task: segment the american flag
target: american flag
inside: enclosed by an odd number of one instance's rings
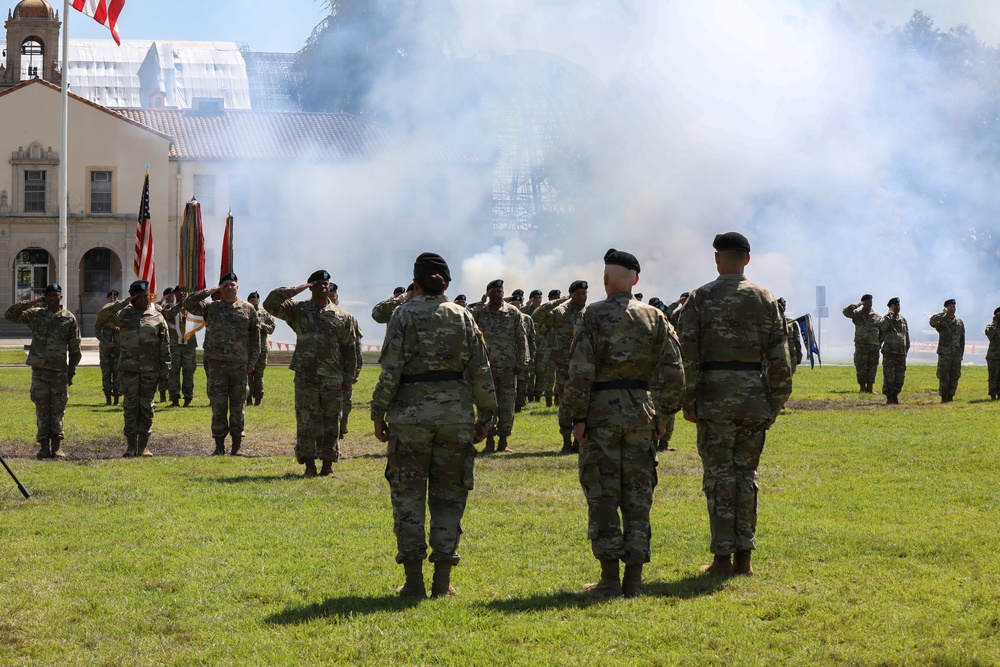
[[[120,46],[120,38],[117,29],[117,20],[125,4],[125,0],[70,0],[73,8],[93,18],[99,23],[109,28],[116,43]]]
[[[149,292],[154,296],[156,292],[155,266],[153,244],[153,232],[150,219],[149,196],[149,175],[147,171],[145,177],[140,206],[140,210],[137,221],[134,268],[137,279],[148,281],[150,285]]]

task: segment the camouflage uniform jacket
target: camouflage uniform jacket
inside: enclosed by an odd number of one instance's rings
[[[274,332],[276,324],[273,316],[267,310],[258,308],[257,311],[259,331],[260,341],[260,350],[262,353],[267,351],[268,347],[267,342],[268,336]]]
[[[380,302],[375,305],[372,310],[371,316],[374,321],[380,324],[387,324],[393,313],[399,306],[403,304],[404,296],[400,295]]]
[[[112,302],[105,305],[97,312],[97,320],[94,327],[95,335],[99,342],[99,346],[101,350],[108,350],[110,345],[118,346],[119,340],[119,332],[116,326],[112,323],[105,323],[101,318],[101,312],[115,305],[120,302]]]
[[[538,325],[550,327],[550,358],[554,363],[568,365],[569,361],[569,353],[572,343],[576,327],[582,319],[587,307],[585,306],[577,310],[569,299],[560,305],[555,301],[550,301],[540,306],[531,317]]]
[[[170,342],[172,344],[177,344],[184,343],[183,336],[183,332],[186,325],[186,312],[183,307],[183,303],[178,302],[169,306],[162,306],[161,313],[167,323]],[[193,336],[185,343],[196,348],[197,344],[197,339]]]
[[[353,334],[355,343],[356,366],[352,379],[357,380],[359,376],[363,365],[363,361],[361,343],[363,335],[355,318]]]
[[[448,301],[446,297],[421,295],[399,308],[388,324],[380,360],[382,371],[373,393],[370,411],[372,421],[381,420],[390,423],[429,424],[462,424],[475,422],[474,405],[478,410],[478,421],[482,424],[489,424],[498,408],[485,343],[472,315],[466,308]],[[415,375],[438,371],[462,372],[463,379],[403,383],[403,375]]]
[[[46,306],[32,306],[28,302],[12,304],[5,312],[5,318],[10,321],[28,325],[33,333],[26,364],[34,368],[66,372],[72,377],[81,359],[81,335],[76,319],[69,311],[61,307],[59,311],[52,313]]]
[[[681,312],[683,308],[684,304],[674,302],[665,306],[666,311],[665,314],[667,317],[669,322],[676,328],[678,324]]]
[[[992,322],[985,328],[985,334],[989,342],[989,346],[986,355],[986,359],[991,360],[1000,359],[1000,326],[998,326],[996,322]]]
[[[260,339],[257,312],[253,305],[240,299],[230,303],[222,299],[206,303],[204,299],[208,296],[208,290],[201,290],[187,296],[182,307],[190,313],[204,318],[207,329],[204,344],[204,359],[226,362],[241,362],[248,365],[256,365],[260,351]]]
[[[898,354],[906,355],[910,347],[910,341],[907,322],[903,316],[890,312],[883,317],[879,323],[880,340],[883,353]]]
[[[842,311],[845,317],[852,320],[855,326],[854,344],[870,345],[878,347],[880,343],[879,324],[881,317],[873,309],[866,314],[859,304],[852,304],[845,307]]]
[[[520,309],[522,313],[526,314],[530,317],[537,308],[529,304],[524,306]]]
[[[536,342],[536,333],[534,323],[531,317],[522,311],[521,315],[522,323],[526,336],[528,356],[528,364],[530,365],[535,358],[537,353]]]
[[[785,322],[788,345],[790,362],[793,366],[797,366],[801,364],[803,356],[802,344],[799,326],[795,319],[786,317]]]
[[[145,311],[140,311],[125,301],[119,301],[102,308],[97,315],[101,322],[119,327],[121,354],[119,362],[119,370],[127,372],[132,372],[167,377],[171,361],[168,328],[165,320],[160,312],[151,303]]]
[[[494,368],[523,368],[529,363],[529,355],[526,331],[522,321],[522,315],[517,308],[505,302],[501,302],[500,307],[495,310],[488,305],[477,310],[473,315],[485,341],[488,350],[490,366]]]
[[[964,324],[959,317],[948,318],[943,312],[932,315],[929,320],[929,325],[939,332],[939,341],[936,354],[956,357],[960,359],[964,357],[965,343],[965,331]]]
[[[770,419],[776,417],[791,393],[792,383],[784,320],[774,296],[767,290],[746,279],[743,274],[721,274],[718,279],[700,287],[691,294],[681,311],[679,333],[685,371],[686,389],[684,411],[701,419]],[[703,363],[730,362],[760,364],[761,370],[735,370],[701,369]]]
[[[296,346],[290,367],[294,372],[332,379],[343,383],[355,375],[357,364],[357,343],[355,338],[356,322],[355,317],[331,301],[324,305],[319,305],[310,299],[299,301],[292,300],[296,293],[296,287],[282,287],[271,290],[264,302],[265,309],[288,324],[296,334]]]
[[[673,328],[659,310],[633,299],[628,292],[611,294],[606,300],[587,307],[572,347],[568,378],[563,397],[576,423],[585,421],[588,427],[607,427],[638,428],[651,424],[657,416],[662,421],[681,407],[684,393],[684,375],[679,344]],[[618,388],[593,390],[592,383],[616,380],[636,380],[648,383],[648,389],[634,388]]]

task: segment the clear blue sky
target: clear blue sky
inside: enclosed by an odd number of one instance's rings
[[[122,39],[143,39],[247,42],[253,51],[294,52],[301,48],[313,29],[326,15],[325,4],[319,0],[127,0],[118,22],[118,30]],[[109,31],[92,19],[70,8],[70,38],[110,38]],[[64,0],[49,0],[50,4],[62,14]],[[17,0],[9,0],[1,5],[15,6]]]

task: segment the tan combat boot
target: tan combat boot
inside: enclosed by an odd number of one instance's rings
[[[730,554],[722,555],[716,554],[711,564],[704,565],[700,567],[701,572],[712,575],[723,576],[732,576],[734,572]]]
[[[126,442],[127,444],[125,452],[123,454],[123,458],[129,458],[137,456],[137,436],[133,435],[126,435]]]
[[[511,453],[513,450],[508,447],[507,437],[509,436],[501,435],[498,438],[497,452],[502,452]]]
[[[630,598],[639,597],[643,595],[642,582],[642,573],[644,564],[640,563],[636,564],[625,564],[622,586],[623,596]]]
[[[423,561],[412,562],[404,563],[405,581],[403,585],[397,588],[396,592],[400,597],[409,598],[417,598],[422,599],[426,598],[426,590],[422,573],[422,567]]]
[[[59,438],[50,438],[50,447],[51,457],[58,458],[65,458],[66,454],[60,451],[60,448],[62,440]]]
[[[587,592],[606,597],[619,597],[623,595],[623,591],[620,576],[619,568],[620,564],[620,560],[610,560],[606,561],[601,561],[601,579],[595,583],[584,584],[583,590]]]
[[[152,457],[153,455],[147,448],[150,435],[149,433],[140,433],[137,437],[137,446],[136,455],[142,457]]]
[[[738,575],[743,575],[752,576],[754,573],[751,563],[752,550],[742,550],[736,552],[734,556],[734,573]]]
[[[432,581],[432,586],[431,597],[434,598],[455,596],[457,592],[450,584],[450,575],[453,565],[452,563],[444,561],[439,561],[434,563],[434,571]]]
[[[231,456],[243,456],[240,452],[242,441],[242,435],[233,435],[232,438]]]
[[[40,440],[39,443],[40,448],[35,457],[40,460],[48,458],[51,458],[51,451],[49,445],[49,441],[46,437],[46,439]]]

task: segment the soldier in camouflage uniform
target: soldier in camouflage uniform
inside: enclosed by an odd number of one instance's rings
[[[555,401],[559,406],[558,419],[559,427],[563,440],[561,454],[569,454],[579,451],[579,442],[571,441],[573,429],[572,415],[561,403],[562,391],[568,376],[569,353],[576,327],[582,319],[586,306],[588,283],[579,279],[570,285],[569,296],[558,298],[539,307],[532,316],[536,324],[549,327],[551,331],[550,357],[555,367]]]
[[[843,309],[843,315],[852,321],[855,326],[854,342],[855,346],[854,361],[858,383],[862,393],[873,393],[873,386],[876,376],[879,363],[879,322],[881,318],[872,308],[872,295],[865,293],[858,304],[850,304]]]
[[[676,301],[666,306],[665,307],[665,314],[672,325],[676,328],[678,323],[681,311],[683,307],[690,295],[690,292],[683,292]]]
[[[194,377],[197,366],[197,340],[195,336],[185,339],[186,313],[183,306],[185,294],[177,287],[164,289],[164,302],[161,312],[168,326],[171,349],[171,365],[168,378],[169,393],[172,407],[177,407],[183,395],[184,407],[189,407],[193,399]]]
[[[76,318],[61,305],[63,289],[56,282],[44,287],[44,294],[29,301],[11,305],[4,314],[7,320],[29,326],[33,334],[26,363],[32,368],[30,398],[35,405],[37,428],[36,439],[41,446],[35,458],[41,459],[66,456],[59,450],[64,437],[63,420],[68,398],[68,388],[72,383],[76,368],[81,359],[81,337]]]
[[[246,405],[260,405],[264,395],[263,375],[267,365],[269,347],[268,342],[268,336],[274,332],[276,326],[273,316],[265,310],[260,308],[260,297],[258,292],[254,291],[248,295],[248,302],[256,309],[260,334],[260,353],[254,366],[254,370],[248,379],[249,384],[246,401]]]
[[[517,308],[520,312],[522,323],[526,336],[528,355],[528,361],[522,372],[516,378],[516,386],[517,386],[514,411],[521,412],[530,398],[529,394],[534,384],[534,358],[536,351],[535,328],[530,315],[525,314],[522,306],[523,300],[523,293],[514,295],[510,301],[511,305]]]
[[[530,372],[530,383],[526,385],[526,401],[538,402],[541,398],[541,384],[538,378],[539,359],[538,358],[542,342],[537,328],[532,319],[529,341],[532,360],[526,373]],[[536,289],[531,291],[527,304],[521,308],[521,312],[530,318],[533,313],[541,304],[543,295],[541,290]]]
[[[231,456],[240,455],[245,423],[244,409],[249,376],[253,371],[260,352],[260,338],[257,311],[252,305],[238,298],[238,279],[235,273],[230,272],[221,277],[220,286],[191,293],[183,302],[183,308],[192,314],[203,317],[206,327],[204,350],[204,365],[207,378],[208,397],[212,408],[212,435],[216,445],[213,455],[225,455],[225,441],[227,433],[232,436]],[[222,296],[217,300],[206,304],[205,298],[217,294]]]
[[[783,297],[779,297],[777,301],[781,313],[784,318],[786,329],[787,343],[789,351],[789,358],[791,366],[791,373],[794,375],[798,365],[802,362],[803,354],[800,330],[797,322],[792,318],[785,316],[786,306],[786,302]]]
[[[388,443],[385,475],[390,487],[397,549],[396,562],[403,565],[407,580],[397,591],[401,596],[423,598],[426,594],[421,565],[427,557],[427,539],[425,531],[425,502],[430,511],[430,561],[434,563],[432,597],[451,595],[450,572],[460,559],[457,551],[468,493],[473,487],[475,443],[483,439],[498,407],[484,341],[470,311],[447,300],[443,293],[452,279],[445,259],[433,253],[422,253],[414,263],[415,299],[399,308],[388,325],[380,360],[381,374],[372,396],[371,413],[376,439]]]
[[[655,439],[664,433],[663,417],[680,409],[685,386],[678,341],[670,324],[658,310],[631,297],[631,288],[638,282],[639,262],[629,253],[610,249],[605,256],[604,283],[607,299],[587,307],[573,343],[568,377],[562,401],[573,417],[575,439],[580,442],[579,477],[588,506],[588,534],[594,555],[601,563],[602,576],[599,582],[585,586],[585,590],[608,596],[641,596],[642,569],[650,559],[651,530],[649,516],[657,481]],[[625,563],[624,580],[619,580],[619,562]]]
[[[150,302],[148,281],[138,280],[130,284],[129,299],[111,304],[98,311],[98,320],[120,329],[121,352],[119,369],[124,398],[124,433],[127,445],[124,457],[153,456],[147,448],[154,414],[154,398],[160,379],[167,379],[170,363],[170,343],[167,325],[162,315]]]
[[[993,321],[985,328],[985,334],[989,342],[986,358],[988,369],[988,389],[991,400],[996,400],[1000,399],[1000,308],[996,308],[994,312]]]
[[[791,392],[792,384],[784,320],[772,293],[748,280],[742,272],[750,260],[750,244],[742,234],[733,232],[717,235],[713,243],[719,278],[693,291],[681,312],[679,329],[686,381],[684,417],[697,425],[698,451],[703,463],[703,485],[709,513],[713,562],[701,570],[719,575],[752,574],[751,553],[756,547],[758,488],[757,470],[765,439],[765,432],[775,421]]]
[[[113,405],[118,405],[121,393],[118,375],[118,359],[120,350],[118,346],[119,334],[117,327],[112,324],[105,324],[101,318],[99,309],[95,326],[95,336],[99,342],[99,356],[102,375],[102,387],[106,400],[106,405]],[[119,301],[119,291],[112,290],[107,293],[107,303],[100,310],[108,308]]]
[[[555,366],[551,358],[551,349],[554,343],[552,329],[538,320],[534,316],[539,308],[534,308],[531,314],[536,331],[535,380],[534,392],[538,400],[545,397],[546,407],[552,407],[555,379]],[[561,290],[549,290],[548,301],[554,301],[561,297]]]
[[[356,322],[355,317],[335,304],[332,296],[338,287],[330,282],[330,274],[323,269],[310,274],[308,283],[295,287],[283,287],[272,290],[264,302],[265,309],[286,322],[296,334],[296,347],[290,367],[295,373],[295,399],[297,430],[295,453],[298,462],[305,465],[305,477],[316,477],[315,458],[321,459],[322,467],[319,474],[325,476],[332,474],[332,464],[339,460],[339,439],[343,394],[350,388],[357,366]],[[309,289],[312,297],[304,301],[293,301],[292,297]]]
[[[956,306],[956,299],[949,299],[944,302],[944,310],[931,316],[929,320],[930,326],[939,332],[937,376],[939,380],[939,392],[942,403],[953,401],[961,374],[961,366],[965,348],[965,331],[964,324],[961,319],[955,316]]]
[[[401,287],[394,288],[393,296],[376,304],[373,308],[371,316],[374,321],[380,324],[386,324],[396,308],[412,299],[413,295],[413,285],[411,284],[405,289]]]
[[[355,318],[353,336],[354,336],[356,356],[356,367],[351,376],[351,383],[347,390],[343,393],[342,400],[342,409],[339,430],[339,439],[343,439],[348,433],[348,420],[353,408],[353,385],[357,383],[363,365],[363,361],[361,343],[363,335]],[[339,295],[336,290],[335,284],[332,296],[333,302],[339,306]],[[403,290],[403,287],[397,287],[396,290]]]
[[[906,368],[906,358],[910,345],[906,319],[900,315],[900,300],[897,296],[888,301],[887,306],[889,310],[879,323],[879,330],[883,360],[883,386],[882,393],[887,397],[887,404],[899,404],[898,396],[904,384]]]
[[[516,393],[516,379],[529,363],[527,337],[519,309],[504,301],[503,279],[496,279],[487,285],[487,303],[482,307],[473,311],[474,318],[485,340],[489,356],[489,362],[498,405],[496,422],[492,423],[483,453],[500,452],[509,451],[508,438],[512,431]]]

